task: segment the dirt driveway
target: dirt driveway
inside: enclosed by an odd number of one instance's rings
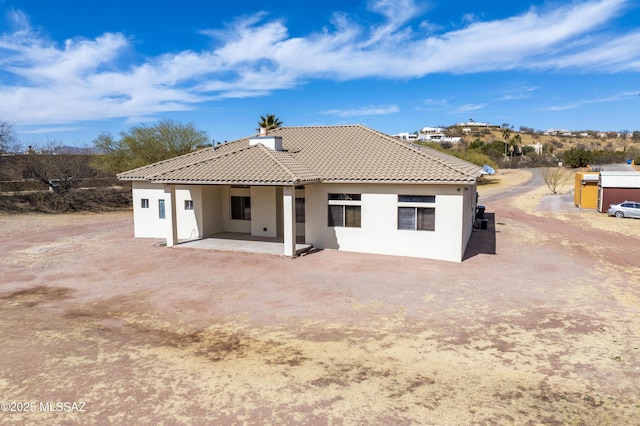
[[[2,424],[346,424],[432,424],[436,425],[501,424],[640,425],[640,220],[607,218],[595,212],[544,211],[546,190],[530,179],[530,172],[504,171],[479,189],[494,222],[488,231],[475,231],[466,259],[462,264],[406,258],[323,251],[293,260],[281,257],[154,246],[155,240],[133,240],[131,214],[0,216],[0,395]]]

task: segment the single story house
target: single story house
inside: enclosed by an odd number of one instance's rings
[[[417,148],[409,143],[360,125],[283,127],[266,132],[121,173],[117,178],[132,182],[135,237],[166,238],[167,246],[173,246],[181,241],[213,237],[219,233],[244,233],[255,237],[278,238],[283,242],[283,255],[295,256],[297,239],[317,248],[445,260],[458,262],[462,260],[474,224],[477,199],[476,180],[484,173],[480,167],[430,148]]]
[[[598,211],[606,213],[611,204],[617,204],[626,201],[640,201],[640,172],[632,171],[601,171],[598,183]]]

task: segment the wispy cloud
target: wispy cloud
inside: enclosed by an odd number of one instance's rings
[[[640,94],[636,91],[630,91],[621,93],[607,97],[599,98],[587,99],[583,99],[573,102],[561,105],[555,105],[541,108],[541,110],[546,111],[560,111],[574,109],[578,108],[584,105],[592,104],[609,103],[615,102],[624,101],[637,98]]]
[[[416,106],[414,110],[421,111],[438,111],[449,110],[451,109],[450,104],[450,99],[439,99],[427,98],[422,101],[422,103]]]
[[[22,130],[21,133],[28,134],[48,134],[64,132],[79,130],[79,127],[70,127],[72,126],[61,127],[55,126],[57,127],[40,127],[36,129],[26,130]]]
[[[481,71],[563,69],[609,73],[640,71],[640,30],[615,33],[615,19],[625,12],[630,0],[589,0],[543,10],[532,8],[524,14],[494,21],[482,21],[477,17],[467,17],[460,29],[448,32],[433,24],[424,24],[428,10],[415,0],[393,0],[370,0],[367,7],[378,16],[370,22],[341,13],[334,14],[331,24],[321,31],[291,38],[283,19],[270,19],[263,13],[240,17],[224,28],[201,31],[216,43],[213,49],[201,51],[185,51],[152,57],[143,63],[121,65],[126,53],[135,49],[135,43],[121,33],[106,33],[92,40],[79,36],[59,44],[32,29],[26,14],[15,10],[9,12],[12,29],[0,35],[0,69],[4,80],[0,84],[0,118],[22,124],[58,124],[119,117],[150,117],[164,112],[188,110],[203,102],[217,99],[262,96],[275,90],[290,89],[313,79],[347,80],[365,78],[405,79],[420,78],[433,73],[473,73]],[[344,116],[395,112],[391,109],[372,107],[333,113]],[[483,105],[466,105],[457,109],[462,112],[478,109]],[[431,32],[419,30],[427,25]]]
[[[524,99],[530,98],[533,94],[533,93],[539,89],[538,87],[528,85],[526,82],[517,84],[513,87],[507,89],[503,91],[504,94],[497,100],[504,101]]]
[[[456,107],[454,110],[455,113],[462,113],[466,112],[479,110],[485,107],[487,105],[484,103],[480,104],[467,104]]]
[[[333,115],[344,118],[349,117],[367,116],[384,115],[400,112],[399,106],[395,105],[388,105],[386,106],[366,106],[358,108],[352,109],[334,109],[322,111],[319,113],[326,115]]]

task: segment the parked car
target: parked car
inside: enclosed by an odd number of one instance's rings
[[[632,218],[640,218],[640,203],[632,201],[626,201],[619,204],[611,204],[607,212],[609,216],[615,216],[619,218],[629,217]]]

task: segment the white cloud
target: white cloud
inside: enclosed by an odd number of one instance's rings
[[[467,104],[459,106],[453,110],[456,113],[461,113],[479,110],[485,107],[486,106],[485,102],[480,104]]]
[[[47,134],[63,132],[74,131],[79,129],[79,127],[39,127],[36,129],[30,129],[32,130],[26,129],[27,130],[21,129],[21,133],[28,134]]]
[[[530,98],[539,88],[534,86],[530,86],[526,83],[519,83],[512,87],[505,90],[503,95],[497,100],[501,101],[516,100]]]
[[[334,109],[322,111],[319,113],[326,115],[333,115],[345,118],[348,117],[364,116],[385,115],[399,112],[400,108],[396,105],[388,105],[384,106],[366,106],[358,108],[352,109]]]
[[[604,72],[636,71],[640,70],[640,31],[615,34],[615,19],[624,12],[629,0],[599,0],[583,1],[541,11],[533,8],[521,15],[484,22],[474,15],[461,29],[447,32],[433,23],[428,24],[429,32],[423,31],[426,8],[414,0],[371,0],[367,6],[382,19],[369,25],[343,13],[335,13],[329,27],[302,37],[291,37],[283,20],[269,20],[264,12],[239,18],[225,28],[201,31],[215,41],[215,48],[203,51],[185,51],[153,57],[143,63],[121,65],[125,53],[136,48],[132,40],[119,33],[106,33],[94,39],[77,37],[58,44],[32,29],[25,13],[13,10],[8,13],[14,29],[0,35],[0,72],[4,73],[0,87],[0,118],[20,124],[58,124],[121,117],[149,117],[163,112],[188,110],[203,102],[222,98],[261,96],[276,90],[289,89],[318,78],[345,80],[373,77],[391,79],[421,78],[432,73],[473,73],[483,71],[558,69]],[[393,107],[335,110],[335,114],[365,115],[394,112]],[[478,104],[459,107],[461,112],[482,108]]]
[[[584,105],[592,104],[609,103],[629,100],[638,98],[638,91],[629,91],[620,93],[610,96],[601,98],[583,99],[577,101],[562,105],[555,105],[541,108],[541,110],[546,111],[560,111],[574,109],[578,108]]]
[[[537,66],[543,68],[555,68],[560,69],[571,68],[578,69],[583,68],[587,70],[594,71],[611,73],[616,72],[636,72],[640,71],[640,56],[629,51],[629,46],[640,46],[640,31],[639,31],[607,40],[601,40],[599,44],[588,45],[578,51],[568,53],[566,55],[539,62]]]

